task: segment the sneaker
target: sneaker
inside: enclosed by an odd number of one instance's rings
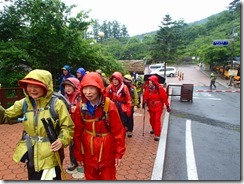
[[[159,141],[160,138],[156,136],[154,138],[155,141]]]
[[[150,134],[154,134],[154,133],[153,129],[151,132],[150,130]]]
[[[77,173],[77,169],[76,171],[77,165],[75,164],[70,164],[66,170],[66,172],[70,174]]]
[[[82,166],[78,166],[76,170],[81,173],[84,173],[84,168]]]
[[[128,131],[128,135],[127,135],[129,138],[132,137],[133,133],[132,135],[132,132]]]
[[[83,179],[84,177],[84,168],[81,166],[79,166],[76,168],[77,172],[72,174],[72,177],[76,179]]]
[[[73,178],[78,179],[83,179],[84,177],[84,173],[78,172],[77,173],[73,173],[72,176]]]

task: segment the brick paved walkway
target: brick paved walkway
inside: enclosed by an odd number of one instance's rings
[[[154,141],[153,136],[149,133],[151,129],[149,124],[148,113],[146,110],[145,117],[146,121],[144,131],[144,136],[142,136],[143,128],[143,123],[144,109],[137,109],[134,114],[135,122],[133,137],[131,138],[126,137],[126,153],[123,158],[122,165],[118,167],[117,174],[117,180],[150,180],[151,176],[157,149],[158,142]],[[1,138],[0,147],[1,150],[0,155],[0,180],[27,180],[27,172],[26,168],[23,163],[17,164],[12,160],[13,151],[18,141],[21,137],[22,132],[23,128],[21,123],[13,125],[0,125],[0,140]],[[66,159],[65,157],[63,168],[66,169],[69,163],[69,156],[68,147],[65,150]],[[66,175],[68,180],[78,180],[71,177],[71,175],[67,173]]]

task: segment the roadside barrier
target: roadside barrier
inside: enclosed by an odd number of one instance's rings
[[[19,100],[23,98],[24,96],[23,89],[19,87],[13,87],[11,88],[0,88],[0,105],[1,105],[5,108],[7,108],[13,104],[16,100]]]

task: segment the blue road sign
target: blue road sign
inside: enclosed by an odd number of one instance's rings
[[[228,42],[229,44],[228,40],[214,40],[213,42],[213,46],[228,46]]]

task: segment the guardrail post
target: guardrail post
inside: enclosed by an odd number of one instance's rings
[[[6,93],[5,89],[1,88],[0,89],[0,103],[5,109],[7,105],[7,101],[5,100],[6,98]]]
[[[0,88],[0,102],[1,106],[5,107],[3,108],[8,108],[8,103],[10,102],[14,102],[14,101],[22,99],[24,97],[23,90],[23,89],[19,87],[16,87],[12,88]],[[8,92],[9,91],[13,91],[14,89],[15,96],[13,97],[9,97],[7,96]]]

